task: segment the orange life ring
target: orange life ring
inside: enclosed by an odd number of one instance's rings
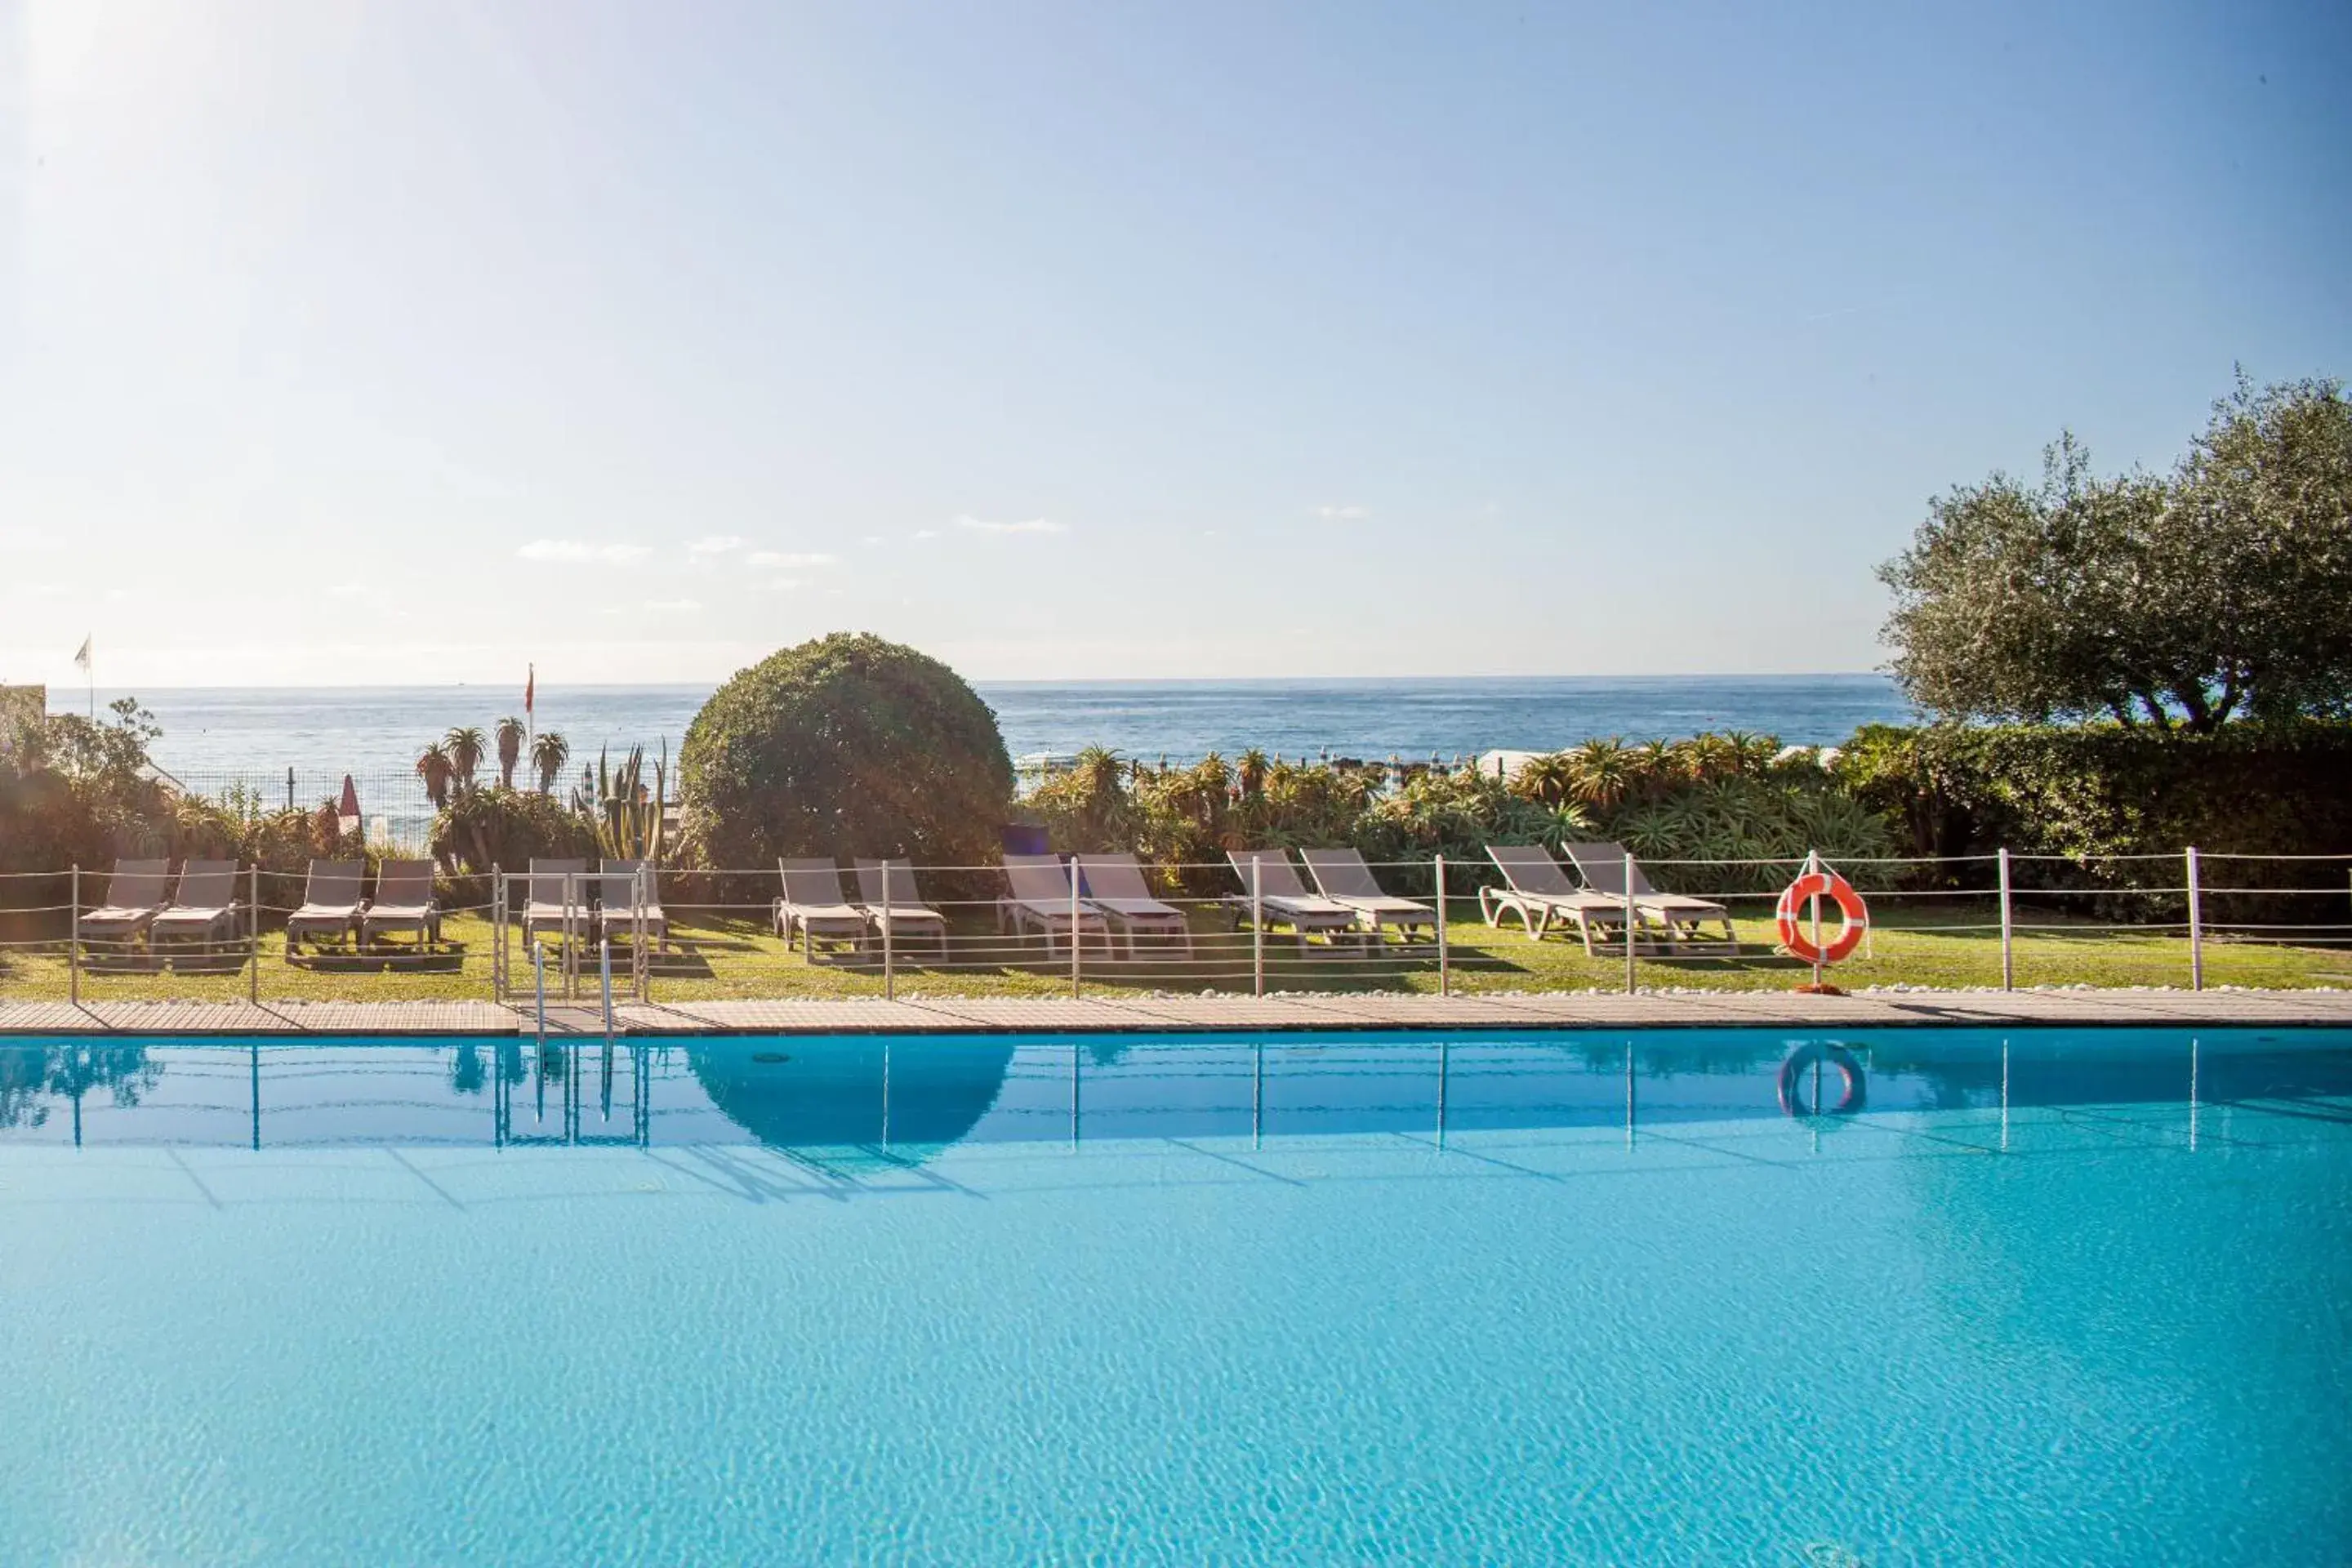
[[[1803,963],[1836,963],[1850,956],[1862,942],[1869,925],[1865,902],[1847,880],[1833,871],[1815,868],[1800,876],[1780,894],[1775,911],[1779,944]],[[1802,918],[1804,908],[1816,895],[1833,900],[1840,912],[1842,925],[1837,935],[1817,951],[1810,936],[1810,922]]]

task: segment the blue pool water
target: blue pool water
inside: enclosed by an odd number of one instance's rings
[[[1716,1033],[1447,1037],[732,1039],[532,1052],[529,1041],[0,1042],[0,1333],[15,1352],[0,1401],[0,1559],[11,1563],[2341,1563],[2352,1545],[2352,1035],[2323,1032]]]

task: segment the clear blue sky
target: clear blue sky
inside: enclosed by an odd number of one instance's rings
[[[2261,380],[2352,368],[2352,6],[2238,5],[1724,7],[1393,5],[181,4],[1,0],[0,679],[73,683],[72,649],[94,631],[104,685],[509,679],[529,660],[562,681],[715,679],[777,645],[846,626],[914,641],[978,677],[1859,669],[1880,662],[1874,563],[1902,545],[1929,494],[2000,466],[2025,469],[2065,424],[2107,465],[2168,463],[2241,362]]]

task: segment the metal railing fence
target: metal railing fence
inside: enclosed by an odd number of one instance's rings
[[[1436,857],[1370,864],[1379,905],[1328,899],[1293,857],[1255,861],[1147,866],[1149,904],[1106,894],[1063,868],[1050,897],[1015,895],[1001,866],[883,865],[884,898],[869,900],[845,868],[822,900],[789,888],[776,868],[505,869],[441,879],[434,909],[392,920],[370,899],[342,911],[307,905],[304,874],[249,866],[238,870],[236,898],[212,911],[108,910],[106,876],[84,868],[0,874],[0,996],[276,998],[454,996],[526,1004],[541,973],[552,1005],[678,997],[1191,992],[1433,991],[1793,984],[1810,976],[1774,925],[1776,886],[1805,868],[1806,859],[1627,860],[1615,874],[1550,897],[1513,889],[1493,866]],[[2074,860],[2083,886],[2030,885],[2021,867],[2054,868],[2052,857],[1892,858],[1832,864],[1865,885],[1869,909],[1853,956],[1829,976],[1875,984],[2205,984],[2217,954],[2234,973],[2290,984],[2351,981],[2352,855],[2220,855],[2189,848],[2177,856]],[[1807,909],[1801,929],[1813,938],[1843,923],[1833,910]],[[2109,877],[2135,878],[2124,904]]]

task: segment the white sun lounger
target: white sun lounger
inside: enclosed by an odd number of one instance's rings
[[[226,859],[191,859],[184,862],[172,903],[156,914],[147,928],[150,945],[167,940],[210,943],[226,929],[233,935],[241,906],[236,901],[236,862]]]
[[[817,942],[823,942],[856,950],[863,947],[869,924],[866,912],[843,900],[838,866],[831,858],[779,858],[778,866],[783,894],[772,906],[772,914],[776,933],[791,946],[796,932],[804,954],[812,963],[818,961]]]
[[[588,902],[590,885],[585,858],[531,858],[521,920],[526,944],[541,931],[552,931],[567,942],[575,932],[584,938],[588,933],[590,922]]]
[[[81,940],[126,945],[144,931],[167,903],[170,861],[166,858],[118,859],[109,880],[105,902],[79,915],[78,933]]]
[[[1360,922],[1367,931],[1377,937],[1383,927],[1393,927],[1409,939],[1413,931],[1426,931],[1429,942],[1435,942],[1437,915],[1432,905],[1385,894],[1361,854],[1352,847],[1301,850],[1301,856],[1322,897],[1355,910]]]
[[[361,919],[361,937],[363,944],[382,933],[412,932],[422,948],[439,940],[440,921],[434,889],[434,863],[429,859],[386,859],[380,863],[375,891]]]
[[[646,869],[644,859],[602,858],[594,881],[598,891],[598,933],[607,941],[618,936],[632,936],[640,927],[665,950],[669,946],[666,913],[659,903],[655,874]],[[641,869],[644,902],[639,906]]]
[[[1136,939],[1139,933],[1180,940],[1188,959],[1193,952],[1191,927],[1181,910],[1152,896],[1137,858],[1131,854],[1082,854],[1074,858],[1082,878],[1085,903],[1103,915],[1121,934],[1129,961],[1137,958]]]
[[[1574,862],[1586,886],[1593,891],[1622,902],[1630,889],[1638,915],[1661,926],[1667,934],[1670,947],[1685,941],[1721,942],[1736,948],[1737,941],[1727,906],[1704,899],[1661,892],[1653,886],[1641,867],[1618,843],[1601,842],[1562,845],[1563,852]],[[1720,925],[1719,940],[1703,931],[1707,925]]]
[[[364,904],[362,897],[363,862],[313,860],[309,863],[303,903],[288,916],[285,928],[284,953],[290,963],[303,936],[331,938],[339,943],[354,938],[358,931]]]
[[[895,952],[907,935],[934,944],[943,957],[948,950],[947,917],[922,900],[911,862],[859,858],[854,863],[859,896],[858,903],[877,933],[887,927]]]
[[[1308,891],[1285,851],[1276,848],[1258,850],[1228,850],[1227,858],[1241,880],[1243,890],[1225,900],[1235,912],[1236,926],[1250,921],[1254,910],[1261,912],[1266,925],[1289,924],[1302,951],[1310,951],[1307,938],[1314,931],[1327,932],[1335,943],[1342,932],[1361,936],[1358,911],[1345,904],[1316,895]],[[1254,866],[1256,878],[1253,900]]]
[[[1488,846],[1486,851],[1506,878],[1506,888],[1485,887],[1480,889],[1481,912],[1488,926],[1499,928],[1505,915],[1517,914],[1529,939],[1539,941],[1556,922],[1577,930],[1588,955],[1595,955],[1595,936],[1622,931],[1627,922],[1624,902],[1574,885],[1562,867],[1540,846]]]
[[[1044,934],[1047,959],[1054,958],[1056,935],[1083,943],[1089,931],[1098,935],[1107,952],[1110,949],[1109,926],[1103,913],[1079,903],[1073,917],[1071,870],[1055,855],[1003,855],[1009,896],[998,899],[996,908],[999,931],[1009,928],[1019,937],[1034,927]]]

